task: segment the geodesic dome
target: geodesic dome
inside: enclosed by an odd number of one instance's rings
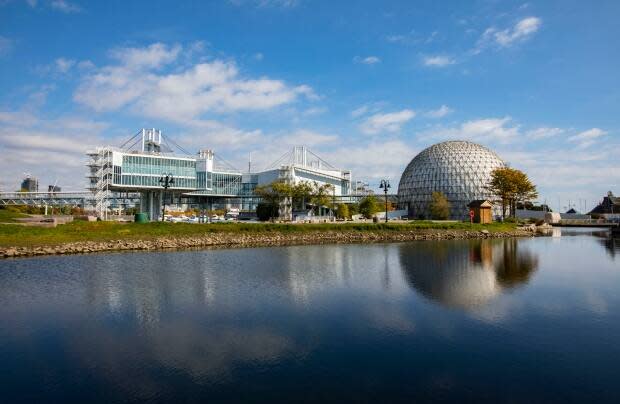
[[[451,204],[450,219],[468,219],[469,209],[467,205],[474,200],[487,199],[493,199],[493,195],[486,188],[491,178],[492,170],[506,166],[498,155],[489,149],[476,143],[465,141],[446,141],[429,147],[414,157],[404,171],[401,177],[398,190],[398,198],[401,209],[408,209],[410,217],[417,217],[430,218],[430,208],[431,196],[433,192],[440,192],[444,194]],[[500,214],[499,209],[496,205],[493,210],[494,214]]]

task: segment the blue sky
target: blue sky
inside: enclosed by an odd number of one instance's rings
[[[445,139],[469,139],[490,147],[514,167],[525,170],[539,187],[541,201],[566,207],[569,200],[590,207],[610,189],[619,193],[620,47],[619,2],[547,1],[543,2],[505,1],[382,1],[238,0],[205,2],[0,0],[0,134],[2,189],[14,190],[25,171],[39,177],[42,184],[57,182],[66,189],[78,189],[84,182],[84,150],[98,144],[118,145],[142,127],[158,127],[187,149],[211,148],[238,167],[246,167],[249,151],[255,168],[268,165],[294,144],[305,144],[334,165],[352,169],[354,177],[377,185],[380,178],[389,177],[395,186],[406,163],[425,147]]]

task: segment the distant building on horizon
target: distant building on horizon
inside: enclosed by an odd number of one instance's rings
[[[34,177],[27,175],[23,180],[21,184],[20,190],[23,192],[38,192],[38,180]]]
[[[603,199],[589,214],[620,214],[620,198],[613,195],[612,191],[608,191],[607,195]]]

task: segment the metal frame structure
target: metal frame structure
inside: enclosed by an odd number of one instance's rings
[[[56,192],[52,193],[48,192],[0,192],[0,205],[6,206],[13,205],[19,205],[43,207],[44,206],[73,206],[87,208],[95,206],[95,202],[92,192]],[[124,195],[122,194],[111,192],[106,201],[109,206],[133,205],[139,202],[139,195],[129,193]]]
[[[151,220],[158,220],[164,198],[185,202],[192,205],[237,204],[242,208],[253,210],[258,202],[254,190],[256,186],[278,180],[294,183],[305,181],[335,185],[335,196],[350,195],[351,185],[351,172],[337,169],[304,147],[298,146],[277,159],[268,169],[254,173],[243,173],[209,149],[199,151],[198,155],[192,155],[156,129],[142,129],[125,142],[119,148],[106,146],[87,152],[89,170],[88,177],[97,215],[105,221],[109,207],[109,195],[114,192],[139,192],[141,196],[141,210],[148,213]],[[173,175],[176,182],[165,191],[158,181],[165,174]],[[172,145],[183,154],[173,154]]]
[[[430,146],[413,158],[402,174],[398,188],[399,202],[401,209],[408,209],[410,217],[430,217],[430,205],[433,192],[442,192],[451,204],[450,219],[468,219],[469,208],[467,206],[471,201],[484,199],[495,200],[494,196],[488,189],[488,184],[491,178],[491,173],[498,168],[505,167],[505,163],[496,153],[481,145],[467,141],[447,141]],[[498,215],[500,211],[496,207],[493,212]]]

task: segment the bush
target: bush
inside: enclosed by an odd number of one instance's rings
[[[345,204],[340,204],[337,206],[337,210],[336,215],[338,219],[346,219],[350,217],[349,210],[348,206]]]
[[[375,213],[379,210],[378,204],[374,195],[367,195],[359,204],[359,213],[363,215],[364,217],[368,219],[372,218]]]
[[[450,212],[450,204],[444,194],[440,192],[432,192],[432,200],[430,206],[431,215],[432,219],[439,220],[445,220],[449,218]]]

